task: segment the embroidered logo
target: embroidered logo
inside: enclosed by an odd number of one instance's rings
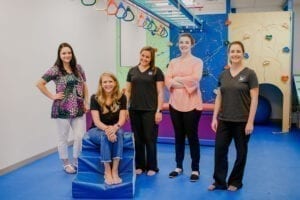
[[[239,80],[240,82],[244,82],[246,78],[245,76],[241,75],[239,78]]]
[[[154,72],[150,71],[149,70],[148,75],[153,75],[153,73]]]

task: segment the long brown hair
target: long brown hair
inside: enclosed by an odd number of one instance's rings
[[[63,61],[61,59],[60,55],[62,48],[67,47],[71,50],[72,56],[72,58],[70,62],[70,66],[72,71],[78,79],[79,78],[80,78],[79,72],[77,66],[77,62],[76,57],[74,53],[73,49],[70,44],[64,42],[59,45],[57,53],[57,58],[54,65],[56,65],[62,73],[64,75],[68,74],[67,73],[65,69],[64,70]]]
[[[98,88],[95,97],[99,105],[101,106],[103,115],[109,111],[106,106],[106,102],[110,97],[111,101],[111,105],[110,105],[112,112],[116,112],[119,108],[119,104],[118,102],[122,94],[121,94],[120,90],[119,83],[115,75],[111,73],[107,72],[101,74],[99,79]],[[108,77],[112,78],[115,83],[115,86],[113,90],[111,95],[108,96],[105,92],[102,86],[103,77]]]
[[[150,46],[147,46],[143,47],[140,51],[140,55],[143,51],[147,51],[150,52],[151,56],[151,60],[149,66],[150,64],[150,68],[154,73],[154,74],[156,73],[156,69],[157,69],[155,65],[155,53],[157,50],[157,49]]]

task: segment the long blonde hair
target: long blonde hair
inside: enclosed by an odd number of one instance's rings
[[[98,103],[101,107],[102,109],[102,113],[104,114],[108,112],[110,112],[109,111],[106,106],[107,105],[106,103],[109,98],[110,98],[111,102],[111,106],[110,104],[111,110],[112,112],[116,112],[119,108],[119,102],[118,102],[122,94],[121,93],[119,87],[119,83],[115,75],[111,73],[107,72],[105,72],[100,75],[98,87],[95,97]],[[104,90],[102,86],[103,77],[109,77],[113,79],[113,80],[116,84],[113,90],[111,95],[108,96]]]

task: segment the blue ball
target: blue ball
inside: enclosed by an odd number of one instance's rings
[[[259,96],[258,100],[258,104],[256,113],[254,123],[257,124],[264,124],[268,122],[270,118],[272,110],[270,102],[265,97],[261,96]]]

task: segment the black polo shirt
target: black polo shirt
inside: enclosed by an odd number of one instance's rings
[[[127,82],[131,83],[130,106],[129,110],[134,110],[155,111],[157,108],[158,100],[158,96],[156,83],[160,81],[164,81],[164,77],[163,73],[160,68],[157,67],[155,72],[151,69],[150,68],[143,72],[139,70],[138,66],[134,66],[136,67],[131,68],[128,73],[127,76]]]

